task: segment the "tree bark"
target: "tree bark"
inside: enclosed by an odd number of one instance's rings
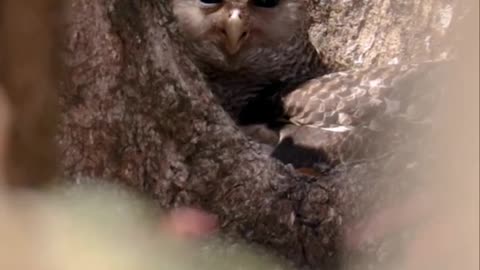
[[[349,67],[368,67],[374,65],[383,65],[391,63],[417,62],[439,58],[453,48],[446,45],[445,38],[451,34],[451,22],[458,17],[458,12],[462,10],[461,6],[465,4],[460,1],[443,0],[437,1],[426,0],[418,1],[413,0],[409,1],[374,0],[356,1],[310,0],[311,13],[314,23],[310,33],[312,41],[319,51],[335,61],[342,63]]]
[[[323,179],[319,179],[296,175],[292,169],[281,165],[262,152],[258,145],[247,140],[214,100],[197,70],[183,52],[182,40],[176,34],[176,26],[166,1],[90,0],[73,0],[69,14],[68,33],[63,54],[67,70],[60,97],[62,112],[61,131],[58,138],[61,147],[65,175],[79,181],[83,178],[107,179],[127,184],[152,196],[164,208],[183,205],[195,205],[218,214],[224,232],[267,247],[301,265],[320,266],[338,265],[339,230],[347,217],[361,215],[365,209],[358,201],[372,201],[380,193],[376,183],[392,183],[389,177],[402,169],[390,170],[389,162],[373,162],[342,168]],[[326,3],[326,9],[313,9],[317,30],[313,38],[320,52],[334,61],[364,65],[386,63],[396,57],[409,60],[419,55],[427,59],[443,49],[436,49],[425,55],[425,36],[417,40],[417,36],[431,29],[435,16],[445,8],[447,1],[412,1],[401,4],[383,0],[347,1]],[[448,26],[428,39],[435,41],[447,32]],[[409,54],[412,49],[419,49],[418,53]]]
[[[338,215],[330,205],[329,194],[321,183],[295,176],[293,171],[272,160],[254,143],[247,141],[213,98],[191,62],[182,53],[182,45],[175,33],[176,29],[166,1],[73,1],[64,58],[67,66],[67,79],[61,93],[61,106],[63,110],[63,123],[59,141],[63,151],[63,162],[66,175],[74,178],[85,177],[109,179],[128,184],[153,196],[165,208],[182,205],[196,205],[219,215],[225,231],[267,246],[300,263],[326,261],[333,250],[335,232]],[[317,215],[309,214],[314,208]]]

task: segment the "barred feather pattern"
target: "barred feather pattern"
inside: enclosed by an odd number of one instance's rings
[[[283,121],[287,123],[280,131],[280,143],[273,155],[287,163],[292,163],[298,167],[311,167],[321,159],[326,163],[334,164],[378,157],[409,141],[421,142],[420,137],[430,128],[431,118],[445,87],[437,82],[440,76],[447,76],[446,71],[447,61],[414,64],[394,65],[367,69],[333,73],[307,82],[291,92],[283,93],[280,98],[284,108]],[[286,144],[316,151],[316,156],[309,158],[291,156],[293,146],[284,148]]]

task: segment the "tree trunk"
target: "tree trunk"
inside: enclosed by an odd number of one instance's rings
[[[196,205],[219,215],[224,232],[267,247],[301,265],[322,266],[338,264],[339,230],[346,216],[361,215],[363,209],[358,200],[369,201],[378,194],[379,188],[368,186],[380,178],[388,178],[394,171],[387,175],[382,174],[388,162],[372,162],[344,168],[322,179],[296,175],[291,168],[283,166],[262,152],[259,145],[247,140],[214,100],[197,70],[183,53],[182,42],[176,34],[177,29],[166,1],[90,0],[73,0],[69,14],[68,33],[63,54],[67,70],[61,93],[62,124],[59,136],[65,175],[79,181],[83,178],[101,178],[127,184],[152,196],[165,208],[182,205]],[[321,4],[327,7],[315,9],[316,35],[312,35],[319,50],[333,61],[369,65],[373,63],[385,63],[401,55],[401,60],[410,60],[419,55],[429,58],[441,50],[425,48],[427,36],[418,37],[436,25],[435,18],[443,10],[450,10],[446,1],[413,1],[401,4],[383,0]],[[436,42],[447,31],[448,27],[436,31],[429,40]],[[410,54],[412,48],[420,52]]]
[[[333,59],[348,66],[368,67],[372,65],[383,65],[390,63],[416,62],[441,58],[453,48],[446,46],[445,39],[451,32],[451,25],[453,20],[459,18],[459,12],[465,10],[462,1],[441,0],[437,1],[428,0],[416,1],[367,0],[361,1],[310,0],[311,12],[314,23],[310,33],[312,41],[319,51]]]
[[[68,77],[61,94],[61,106],[63,110],[63,125],[59,139],[63,152],[63,162],[66,174],[77,179],[81,176],[114,180],[131,185],[154,196],[162,207],[185,205],[196,205],[220,215],[223,230],[270,247],[299,262],[312,261],[324,261],[333,248],[337,217],[327,191],[320,183],[294,176],[293,171],[280,165],[261,152],[259,146],[246,140],[212,97],[193,65],[182,53],[182,46],[175,33],[176,29],[166,1],[137,1],[118,0],[114,1],[73,1],[65,55]],[[303,221],[302,216],[309,216],[310,220],[317,219],[307,212],[314,210],[319,213],[318,218],[330,217],[320,226],[314,226]],[[319,248],[308,247],[310,242]]]

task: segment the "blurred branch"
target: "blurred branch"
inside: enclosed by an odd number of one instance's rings
[[[57,58],[58,50],[57,46],[61,0],[6,0],[1,2],[0,27],[0,59],[1,63],[0,72],[0,79],[5,89],[7,101],[10,105],[11,113],[6,156],[6,167],[8,183],[14,186],[38,186],[46,184],[54,177],[56,170],[56,149],[54,139],[57,123],[57,98],[56,87],[59,69]]]

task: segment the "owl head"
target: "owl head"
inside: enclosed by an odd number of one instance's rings
[[[233,56],[250,48],[273,47],[286,42],[305,26],[307,14],[305,0],[171,0],[173,11],[178,21],[181,30],[185,36],[193,42],[207,42],[214,45],[220,51],[227,56]]]

